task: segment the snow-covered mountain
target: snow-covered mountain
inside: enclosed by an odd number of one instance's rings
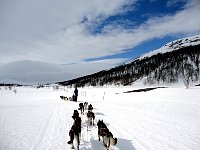
[[[166,44],[162,47],[156,50],[154,50],[139,57],[139,59],[142,59],[146,57],[150,57],[159,53],[164,53],[169,52],[180,49],[185,47],[199,45],[200,43],[200,34],[198,35],[192,36],[180,39],[170,42]]]
[[[111,68],[106,63],[100,65],[97,63],[93,62],[91,67],[91,63],[87,63],[68,65],[61,65],[42,62],[36,61],[24,60],[6,64],[0,66],[0,83],[32,84],[43,83],[51,83],[61,81],[65,81],[60,84],[75,84],[79,82],[80,86],[85,85],[92,85],[117,84],[126,85],[131,84],[137,81],[141,81],[145,84],[175,83],[180,80],[184,82],[188,82],[187,80],[194,82],[199,82],[199,77],[200,47],[200,35],[198,35],[189,37],[173,41],[165,45],[159,49],[153,51],[143,55],[141,57],[137,58],[132,61],[120,66],[110,69],[104,70],[102,69]],[[95,73],[92,72],[96,69],[96,71],[102,70],[102,71]],[[89,73],[94,73],[86,76],[82,76]],[[66,81],[70,79],[74,80]],[[86,72],[86,68],[88,68]],[[89,70],[89,68],[93,68]]]
[[[0,65],[0,79],[1,83],[7,83],[26,84],[34,84],[41,83],[56,82],[62,79],[66,79],[67,77],[71,77],[70,73],[66,72],[64,72],[61,65],[59,65],[48,63],[36,61],[24,60],[23,61],[19,61],[2,65],[1,67]]]
[[[144,85],[155,84],[176,84],[181,82],[187,86],[192,83],[193,84],[199,84],[200,80],[200,35],[195,35],[197,36],[193,36],[177,40],[169,43],[159,49],[156,50],[143,55],[141,57],[137,58],[130,62],[125,64],[108,70],[104,70],[93,74],[72,80],[59,83],[61,84],[68,85],[77,84],[81,86],[88,85],[95,85],[93,86],[100,85],[108,84],[123,85],[128,85],[133,84],[138,81],[143,83]]]
[[[24,60],[20,60],[22,61],[17,61],[10,63],[0,65],[0,83],[15,84],[35,84],[54,83],[60,81],[68,80],[71,79],[95,72],[102,70],[106,68],[110,68],[114,66],[114,63],[100,61],[92,62],[79,62],[75,64],[56,64],[38,61]]]

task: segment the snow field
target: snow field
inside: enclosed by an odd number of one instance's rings
[[[103,119],[109,129],[118,140],[117,146],[110,146],[111,150],[178,150],[198,150],[200,146],[200,98],[200,88],[198,87],[188,89],[182,88],[162,88],[146,92],[123,93],[123,92],[138,89],[131,87],[122,87],[86,88],[79,88],[79,93],[78,102],[64,101],[60,99],[59,95],[71,96],[74,89],[69,88],[61,89],[55,91],[50,88],[44,88],[38,89],[27,87],[16,87],[17,92],[16,94],[11,90],[0,89],[0,149],[3,150],[56,150],[66,150],[71,149],[67,142],[70,139],[68,133],[73,123],[72,116],[74,109],[78,109],[78,103],[87,101],[93,105],[96,118],[95,125],[99,119]],[[82,119],[82,126],[80,150],[104,150],[103,143],[98,141],[97,126],[89,126],[87,129],[87,122],[86,115],[80,115]]]

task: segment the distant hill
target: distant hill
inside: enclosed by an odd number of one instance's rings
[[[63,66],[54,64],[36,61],[24,60],[20,61],[16,61],[11,63],[5,64],[0,66],[0,83],[3,84],[19,84],[23,85],[30,84],[38,84],[53,83],[61,80],[61,81],[65,79],[71,75],[67,72],[67,69],[65,73],[61,67]]]
[[[58,84],[65,85],[72,85],[76,84],[79,86],[86,86],[90,85],[94,86],[113,85],[130,85],[137,81],[141,81],[144,85],[161,84],[175,84],[179,82],[183,82],[187,87],[192,83],[199,83],[200,79],[200,34],[195,36],[189,37],[173,41],[165,45],[159,49],[153,51],[145,54],[138,58],[137,58],[130,62],[116,67],[108,70],[103,70],[99,72],[78,78],[71,80],[60,82]]]

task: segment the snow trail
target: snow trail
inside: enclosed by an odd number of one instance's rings
[[[82,115],[79,113],[82,120],[82,128],[80,146],[80,150],[104,150],[102,140],[98,142],[97,128],[96,124],[99,119],[103,119],[109,129],[113,134],[113,136],[118,138],[118,142],[116,146],[111,146],[109,150],[161,150],[198,150],[200,146],[200,118],[200,105],[199,98],[200,96],[199,87],[189,89],[181,88],[172,88],[158,89],[146,92],[122,93],[133,89],[132,87],[128,88],[80,88],[79,93],[78,102],[66,101],[60,100],[60,95],[72,96],[73,89],[69,89],[54,91],[50,88],[37,89],[18,86],[16,96],[13,91],[5,90],[0,90],[0,134],[0,150],[11,150],[15,149],[24,150],[71,150],[70,145],[67,144],[69,137],[68,133],[73,123],[72,115],[74,110],[78,108],[80,102],[88,102],[93,105],[95,116],[95,126],[88,126],[87,122],[86,113]]]
[[[53,112],[52,112],[44,123],[44,124],[41,129],[41,132],[39,134],[37,139],[33,145],[32,150],[37,150],[39,145],[40,145],[41,140],[44,138],[45,134],[47,131],[48,125],[49,127],[50,122],[52,122],[52,118],[53,119],[56,108],[56,105]]]

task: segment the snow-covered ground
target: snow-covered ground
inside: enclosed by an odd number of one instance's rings
[[[189,46],[193,46],[198,45],[200,44],[200,35],[194,35],[196,36],[192,36],[180,39],[170,42],[166,44],[160,48],[144,54],[138,58],[141,59],[142,59],[146,57],[150,57],[159,53],[165,53],[180,49],[181,48]]]
[[[185,87],[167,88],[160,88],[145,92],[136,92],[124,93],[122,92],[138,89],[134,87],[126,87],[122,88],[118,87],[90,88],[79,88],[79,93],[78,102],[66,101],[61,100],[59,96],[62,95],[71,96],[74,90],[69,88],[54,90],[51,88],[42,88],[38,89],[29,87],[16,87],[16,94],[11,90],[6,90],[1,86],[0,95],[0,150],[66,150],[71,149],[67,142],[69,139],[68,133],[73,123],[72,114],[74,109],[78,109],[78,103],[87,101],[93,105],[96,117],[95,124],[99,119],[103,119],[114,136],[118,138],[118,142],[116,146],[111,146],[110,150],[195,150],[199,150],[200,144],[200,87],[196,87],[185,89]],[[86,115],[81,115],[82,121],[82,129],[80,150],[104,150],[103,143],[98,141],[97,130],[97,126],[90,126],[87,131],[87,124]]]

